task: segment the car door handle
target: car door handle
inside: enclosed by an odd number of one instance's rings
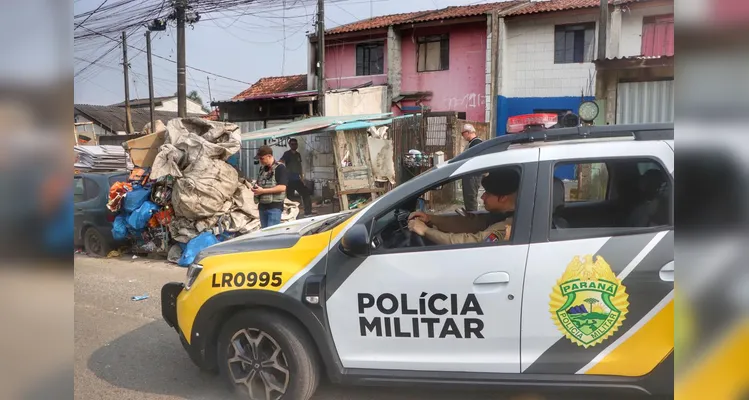
[[[672,262],[667,263],[659,272],[660,279],[664,281],[673,282],[674,280],[674,261],[670,261]]]
[[[502,284],[510,282],[510,275],[506,272],[490,272],[484,274],[480,276],[474,281],[474,285],[497,284]]]

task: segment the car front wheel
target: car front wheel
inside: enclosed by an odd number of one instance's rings
[[[313,345],[306,332],[294,321],[264,310],[246,310],[236,314],[224,324],[218,342],[219,367],[221,374],[239,398],[255,400],[308,400],[313,394],[319,381],[318,366]]]
[[[84,245],[86,253],[90,255],[100,257],[104,257],[107,255],[109,247],[103,235],[94,227],[90,227],[85,231],[84,236]]]

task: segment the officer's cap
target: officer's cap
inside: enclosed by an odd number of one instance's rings
[[[518,192],[520,181],[520,174],[515,168],[502,168],[500,169],[494,170],[482,179],[481,183],[486,192],[494,195],[501,196],[509,195]]]

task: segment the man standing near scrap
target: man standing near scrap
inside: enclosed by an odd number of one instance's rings
[[[471,175],[463,177],[462,181],[462,187],[465,210],[469,212],[474,212],[478,210],[478,193],[481,182],[482,175]],[[469,143],[466,150],[481,143],[481,139],[477,137],[476,131],[473,125],[467,123],[463,125],[462,132],[462,137]]]
[[[302,161],[302,157],[298,150],[298,143],[297,139],[293,138],[288,141],[290,149],[284,153],[280,160],[286,167],[288,174],[287,197],[289,197],[297,191],[301,197],[304,209],[304,216],[309,217],[312,213],[312,208],[309,190],[304,182],[304,177]]]
[[[256,156],[261,166],[255,186],[252,189],[255,201],[258,205],[261,228],[264,228],[280,224],[286,197],[286,189],[288,181],[286,167],[275,160],[271,147],[267,146],[261,146],[258,150]]]

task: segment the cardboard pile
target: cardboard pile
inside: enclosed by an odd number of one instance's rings
[[[77,156],[77,160],[74,165],[79,170],[91,172],[103,171],[122,170],[127,169],[128,164],[127,155],[125,151],[122,147],[109,145],[87,146],[76,145],[74,148]]]

